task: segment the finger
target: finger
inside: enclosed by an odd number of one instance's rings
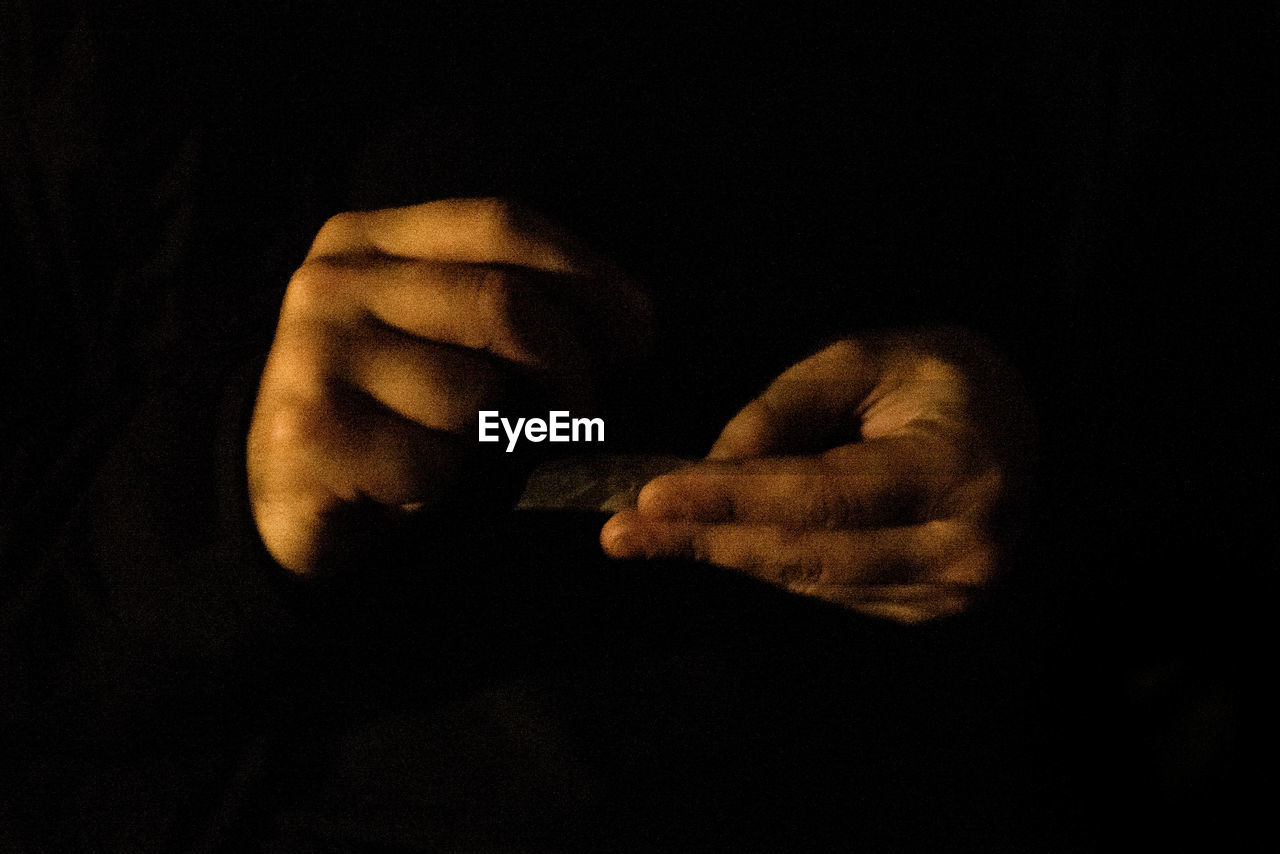
[[[317,259],[304,264],[291,279],[282,311],[281,332],[289,332],[294,326],[311,327],[318,322],[348,328],[380,326],[424,340],[481,352],[537,372],[575,374],[580,371],[584,357],[561,308],[557,310],[533,274],[513,268],[388,258],[350,259]]]
[[[449,199],[408,207],[338,214],[323,225],[306,259],[336,256],[382,256],[429,259],[447,263],[512,266],[558,274],[576,302],[589,308],[599,324],[629,354],[644,347],[650,335],[651,310],[645,293],[606,259],[588,249],[570,233],[542,215],[503,199]]]
[[[961,520],[932,521],[923,524],[849,531],[795,530],[770,525],[704,524],[660,519],[625,510],[611,518],[601,530],[601,544],[608,555],[620,558],[644,558],[663,557],[696,560],[742,570],[771,582],[789,586],[812,584],[852,585],[917,582],[923,580],[941,584],[965,586],[986,583],[995,573],[998,555],[982,529]]]
[[[758,397],[741,410],[724,428],[708,455],[709,459],[741,459],[750,457],[785,454],[818,449],[857,438],[856,424],[860,413],[876,386],[879,374],[875,359],[867,348],[853,341],[841,341],[791,367],[781,375]]]
[[[262,387],[273,389],[270,395],[260,395],[250,432],[250,455],[261,461],[259,476],[277,482],[274,491],[285,494],[306,492],[313,487],[342,500],[373,496],[384,503],[400,504],[416,500],[424,485],[450,473],[436,466],[458,455],[444,452],[463,447],[458,439],[400,416],[366,391],[333,372],[333,354],[296,336],[274,345],[263,371]]]
[[[440,346],[391,332],[350,335],[339,345],[337,373],[352,386],[363,391],[391,412],[427,428],[465,438],[474,435],[478,411],[495,405],[511,381],[511,374],[494,360],[470,351]]]
[[[816,456],[702,462],[661,476],[647,483],[638,496],[637,510],[648,515],[689,521],[779,525],[794,528],[841,528],[904,524],[923,519],[927,510],[937,502],[947,484],[939,472],[925,464],[919,444],[909,437],[856,443],[835,453]]]
[[[324,399],[286,398],[263,418],[262,429],[272,435],[276,449],[293,457],[288,463],[289,476],[298,491],[319,491],[340,503],[368,499],[392,506],[426,499],[443,483],[452,482],[465,448],[461,441],[447,434],[431,430],[395,414],[356,388],[335,383]]]
[[[253,515],[264,545],[279,564],[303,575],[318,569],[332,543],[334,521],[343,509],[374,502],[388,508],[411,503],[434,504],[459,477],[464,450],[456,440],[385,412],[367,400],[356,406],[335,406],[332,401],[289,399],[259,412],[249,437],[249,454],[266,462],[250,470],[249,488]]]
[[[601,544],[608,555],[621,558],[672,558],[694,560],[738,570],[799,593],[816,586],[866,584],[890,580],[911,580],[930,569],[940,557],[940,544],[920,538],[917,526],[849,531],[797,531],[769,525],[704,524],[655,519],[630,510],[611,517],[601,531]]]
[[[863,587],[817,590],[812,595],[870,616],[902,623],[913,624],[961,613],[967,608],[977,591],[975,587],[934,583],[922,583],[910,585],[874,585]]]
[[[515,265],[559,273],[598,274],[605,266],[567,233],[545,218],[514,203],[499,199],[447,199],[413,206],[337,214],[325,223],[312,245],[307,259],[328,255],[362,253],[405,257],[431,258],[447,262]]]
[[[249,437],[248,457],[261,461],[248,469],[252,513],[265,546],[280,565],[304,574],[317,568],[333,514],[342,507],[371,501],[388,506],[418,502],[433,503],[458,477],[464,450],[457,440],[390,414],[368,399],[337,402],[328,397],[303,397],[295,393],[277,396],[271,405],[258,408]]]
[[[728,525],[698,526],[654,520],[628,510],[612,518],[600,532],[605,553],[618,558],[660,557],[699,560],[746,573],[794,593],[817,598],[873,616],[911,623],[961,612],[996,572],[995,554],[969,529],[949,523],[855,532],[794,532],[768,527]]]

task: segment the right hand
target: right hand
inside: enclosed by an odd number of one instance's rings
[[[259,387],[247,443],[247,472],[251,510],[264,545],[279,564],[302,575],[322,567],[356,514],[362,526],[392,517],[403,506],[436,506],[456,493],[475,448],[478,409],[494,409],[511,394],[538,393],[561,409],[589,404],[608,356],[637,354],[648,335],[648,306],[644,295],[614,270],[542,217],[500,200],[466,199],[333,217],[324,225],[286,292],[274,340]]]

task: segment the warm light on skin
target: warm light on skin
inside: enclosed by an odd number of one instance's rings
[[[282,565],[304,575],[324,564],[333,521],[370,502],[388,508],[430,508],[456,493],[475,444],[496,444],[513,454],[520,443],[603,442],[604,419],[571,416],[572,402],[586,399],[594,368],[633,346],[648,327],[647,300],[626,280],[542,218],[497,200],[449,200],[425,205],[334,217],[319,233],[306,262],[291,281],[255,405],[246,461],[253,514],[265,546]],[[924,330],[885,338],[840,340],[789,369],[726,425],[705,461],[656,479],[640,491],[636,508],[613,516],[599,534],[604,553],[618,557],[685,557],[748,573],[781,587],[867,613],[913,622],[960,611],[999,569],[1000,553],[990,518],[1017,481],[1017,406],[987,408],[1000,359],[974,338],[956,330]],[[502,417],[497,405],[510,384],[532,384],[562,406],[541,416]],[[589,327],[599,339],[595,353],[570,331]],[[547,280],[564,289],[557,301],[545,297]]]
[[[588,406],[600,366],[635,359],[650,331],[650,313],[646,296],[608,264],[540,215],[499,199],[453,199],[409,207],[338,215],[322,227],[305,262],[290,281],[256,401],[247,444],[246,465],[252,511],[262,540],[275,559],[289,570],[306,575],[324,564],[333,521],[368,503],[399,509],[435,506],[456,493],[477,436],[477,412],[494,411],[509,389],[520,385],[569,410]],[[508,433],[511,450],[518,435],[530,442],[561,441],[556,417],[528,419]],[[569,441],[603,441],[604,420],[579,418],[568,421]],[[592,329],[590,344],[577,330]],[[370,527],[386,521],[371,515]]]
[[[957,333],[928,332],[884,342],[840,341],[787,371],[727,425],[705,461],[654,479],[640,492],[636,508],[616,514],[601,530],[601,548],[614,557],[675,557],[701,561],[739,570],[802,595],[817,597],[864,613],[904,622],[918,622],[957,613],[997,574],[1002,556],[993,521],[995,509],[1010,498],[1011,472],[1021,464],[1022,442],[1002,439],[1008,424],[994,430],[973,402],[989,392],[983,372],[965,369],[954,350],[981,360],[989,358],[979,343]],[[1030,432],[1029,420],[1016,429]]]

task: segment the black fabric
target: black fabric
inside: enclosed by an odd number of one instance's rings
[[[1248,701],[1263,598],[1252,596],[1275,557],[1263,480],[1262,340],[1246,327],[1268,271],[1260,190],[1271,176],[1260,131],[1274,77],[1264,45],[1275,15],[1169,11],[1157,19],[1114,4],[1042,3],[972,9],[933,4],[763,10],[444,10],[424,4],[6,3],[0,6],[0,300],[5,373],[0,578],[4,846],[16,850],[243,850],[259,844],[302,850],[564,850],[1069,848],[1117,840],[1210,838],[1247,823],[1253,706]],[[340,210],[481,193],[515,196],[551,214],[635,271],[655,295],[661,334],[650,387],[636,388],[624,445],[701,453],[723,420],[776,372],[832,335],[899,323],[958,322],[991,336],[1024,371],[1042,420],[1040,521],[1016,566],[974,616],[914,631],[862,621],[697,567],[601,565],[588,519],[439,519],[374,553],[357,575],[301,586],[266,559],[244,504],[242,435],[283,285],[325,217]]]
[[[1011,848],[1039,828],[1010,813],[1014,791],[966,766],[977,750],[986,761],[1015,763],[1016,690],[1000,649],[983,650],[981,632],[953,626],[917,631],[862,621],[707,568],[676,564],[607,564],[594,548],[599,516],[520,514],[497,520],[430,519],[355,575],[301,584],[270,563],[251,532],[239,471],[238,436],[255,364],[233,379],[218,411],[216,369],[167,385],[172,395],[143,405],[6,618],[6,752],[24,759],[10,768],[6,798],[15,845],[41,850],[242,850],[258,843],[280,850],[732,850],[821,849],[836,841],[912,847],[948,842]],[[967,782],[1000,790],[983,796],[968,784],[959,798],[947,787]],[[928,824],[920,825],[920,798],[929,801]]]

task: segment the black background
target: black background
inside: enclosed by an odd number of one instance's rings
[[[664,333],[629,443],[697,453],[731,412],[780,369],[832,336],[889,325],[956,322],[992,337],[1024,374],[1039,420],[1041,459],[1034,525],[1019,565],[976,618],[983,633],[1019,646],[1036,695],[1047,774],[1086,823],[1121,817],[1133,832],[1171,841],[1190,831],[1213,835],[1249,816],[1256,800],[1245,780],[1258,761],[1255,686],[1265,675],[1258,648],[1275,551],[1270,470],[1273,392],[1259,292],[1268,287],[1274,215],[1262,205],[1273,174],[1260,129],[1274,108],[1276,12],[1169,8],[1153,14],[1113,3],[1048,2],[1025,4],[857,4],[849,8],[624,10],[538,6],[500,12],[375,3],[306,5],[92,3],[4,4],[3,285],[4,429],[21,471],[40,471],[90,412],[128,402],[170,364],[211,352],[264,350],[284,283],[324,218],[339,210],[473,194],[515,195],[566,223],[632,269],[653,291]]]

